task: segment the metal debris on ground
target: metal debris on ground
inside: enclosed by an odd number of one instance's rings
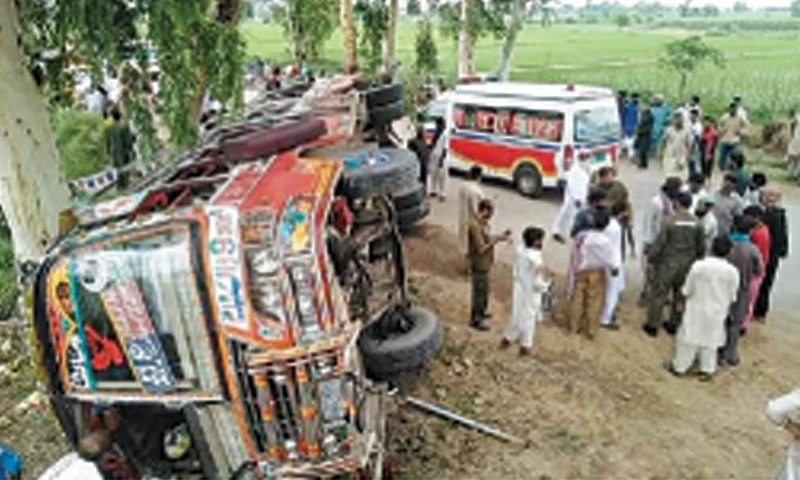
[[[520,438],[509,435],[499,430],[484,424],[460,415],[443,408],[413,397],[406,397],[406,402],[414,407],[455,423],[488,435],[507,442],[523,445],[527,445],[526,441]]]

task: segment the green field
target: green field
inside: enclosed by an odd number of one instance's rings
[[[656,28],[652,25],[641,25],[621,31],[610,25],[556,25],[544,28],[537,24],[529,24],[521,34],[514,59],[512,76],[514,80],[601,84],[649,95],[661,92],[674,101],[678,98],[677,75],[659,68],[656,60],[664,44],[682,36],[693,34],[686,30]],[[722,111],[733,95],[741,95],[755,120],[768,121],[785,117],[800,101],[800,41],[800,31],[752,32],[724,34],[709,34],[705,41],[724,52],[727,58],[726,68],[703,67],[691,78],[686,94],[700,94],[708,110],[716,113]],[[290,61],[287,44],[278,25],[249,23],[242,26],[249,54],[272,60]],[[476,49],[476,62],[479,72],[489,72],[495,69],[503,41],[488,37],[480,41]],[[398,34],[399,57],[407,65],[413,65],[415,26],[412,22],[401,22]],[[442,74],[450,78],[454,76],[457,60],[456,47],[453,40],[438,38],[439,59]],[[329,69],[336,68],[342,61],[341,37],[336,33],[325,45],[320,63]]]

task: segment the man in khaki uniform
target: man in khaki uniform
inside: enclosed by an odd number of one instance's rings
[[[642,329],[651,337],[657,336],[663,317],[663,309],[669,300],[671,307],[670,320],[663,325],[669,333],[674,335],[680,326],[682,314],[681,289],[693,263],[705,255],[705,234],[701,222],[688,211],[691,205],[691,195],[683,192],[678,195],[675,203],[676,213],[665,222],[655,242],[649,249],[647,255],[655,270],[653,288],[650,296],[646,322]]]
[[[719,165],[722,170],[728,170],[730,166],[730,157],[733,152],[737,150],[739,144],[742,138],[746,133],[748,124],[747,120],[738,114],[738,106],[733,102],[729,107],[729,111],[719,120],[720,148],[720,154]]]
[[[494,262],[494,248],[498,242],[509,240],[511,233],[508,229],[500,235],[491,235],[489,229],[489,223],[494,213],[494,206],[490,199],[483,199],[478,204],[477,212],[468,229],[468,247],[470,263],[472,290],[472,303],[470,325],[477,330],[486,331],[490,328],[486,322],[491,316],[488,311],[489,295],[489,275]]]

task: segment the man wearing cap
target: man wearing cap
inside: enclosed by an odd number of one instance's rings
[[[691,205],[691,196],[685,192],[680,192],[675,201],[675,214],[666,220],[656,240],[648,249],[647,256],[655,271],[647,315],[647,321],[642,328],[650,336],[655,337],[663,320],[663,308],[671,296],[671,307],[670,318],[664,325],[669,334],[674,334],[680,325],[682,308],[680,290],[693,263],[704,256],[706,246],[703,227],[699,221],[688,211]]]

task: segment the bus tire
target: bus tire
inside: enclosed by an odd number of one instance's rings
[[[541,174],[536,166],[529,164],[523,164],[517,168],[514,174],[514,184],[519,193],[526,197],[537,198],[542,195],[543,188]]]

